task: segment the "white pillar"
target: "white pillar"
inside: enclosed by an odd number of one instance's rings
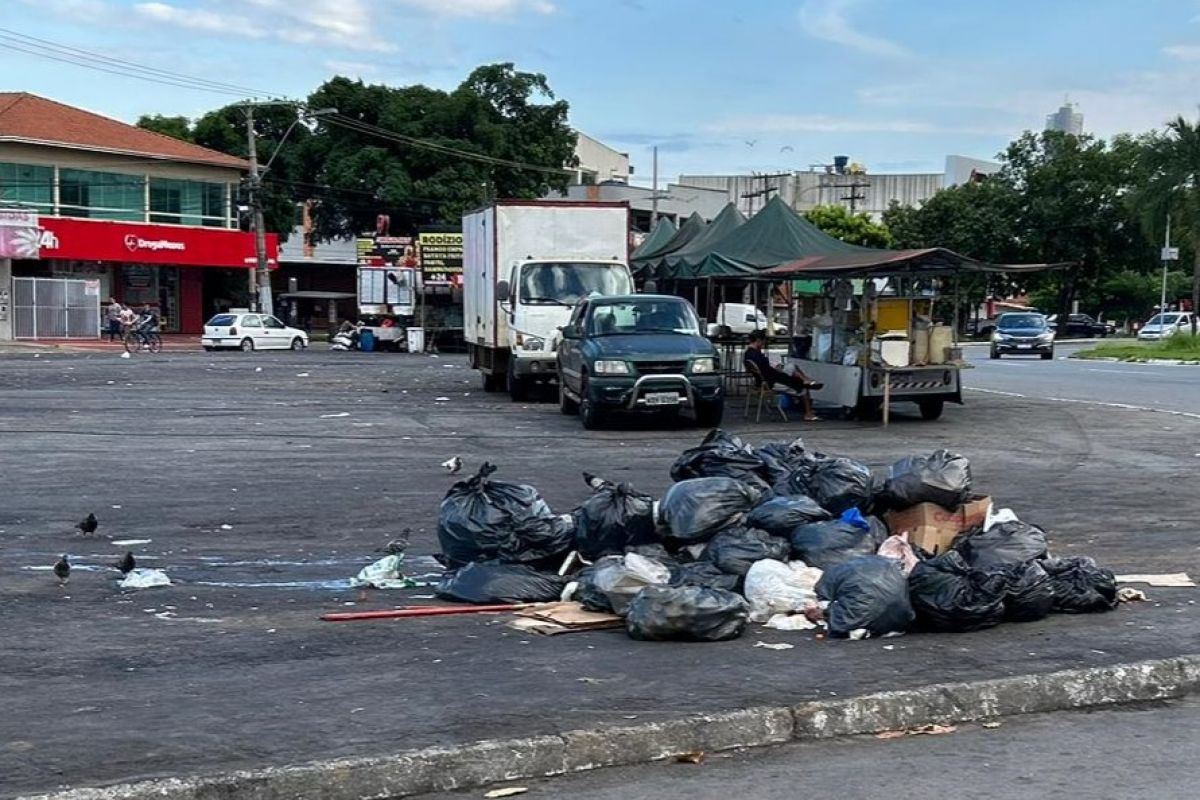
[[[0,258],[0,341],[11,340],[13,336],[13,303],[12,264],[11,259],[5,258]]]

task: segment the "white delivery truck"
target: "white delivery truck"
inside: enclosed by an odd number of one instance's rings
[[[463,216],[464,275],[464,336],[472,367],[481,371],[485,391],[508,390],[514,400],[524,400],[532,383],[557,379],[556,353],[560,332],[578,301],[591,294],[620,295],[635,291],[628,265],[629,209],[625,202],[572,202],[507,200]]]

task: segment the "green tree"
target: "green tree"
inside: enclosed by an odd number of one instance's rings
[[[1200,311],[1200,125],[1180,116],[1167,124],[1165,131],[1152,133],[1143,138],[1140,167],[1144,181],[1134,195],[1134,202],[1141,211],[1143,222],[1149,230],[1156,233],[1164,228],[1167,214],[1171,215],[1173,231],[1190,245],[1192,264],[1192,309]],[[1197,332],[1197,318],[1193,315],[1193,335]]]
[[[190,119],[183,116],[166,116],[159,114],[143,115],[136,122],[137,127],[152,131],[181,140],[190,142],[194,140]]]
[[[805,218],[822,231],[841,240],[852,244],[880,248],[887,248],[892,244],[892,238],[887,227],[875,222],[865,213],[853,213],[841,205],[816,206],[805,213]]]

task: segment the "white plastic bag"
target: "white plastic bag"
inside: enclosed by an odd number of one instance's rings
[[[357,575],[350,580],[350,586],[355,587],[381,589],[395,589],[412,588],[417,584],[400,572],[403,561],[403,554],[393,554],[384,557],[361,569]]]
[[[764,623],[774,615],[801,611],[807,604],[816,601],[815,587],[822,574],[820,569],[809,567],[801,561],[786,563],[771,559],[763,559],[752,564],[745,577],[744,595],[751,604],[750,621]]]
[[[991,504],[988,509],[985,516],[984,531],[990,530],[996,524],[1019,521],[1015,513],[1011,509],[1007,508],[996,510],[995,505]]]
[[[145,589],[172,585],[170,580],[166,573],[157,569],[136,568],[125,575],[118,585],[122,589]]]
[[[779,630],[794,631],[812,630],[821,626],[811,621],[802,613],[796,614],[778,614],[771,616],[769,620],[765,623],[765,627]]]
[[[902,571],[905,576],[909,575],[919,561],[908,539],[909,535],[907,531],[897,535],[889,536],[881,545],[877,551],[878,555],[900,562]]]
[[[625,616],[632,599],[646,586],[668,584],[670,577],[670,570],[659,562],[636,553],[627,553],[622,560],[615,559],[598,562],[593,579],[595,586],[607,596],[615,614]]]

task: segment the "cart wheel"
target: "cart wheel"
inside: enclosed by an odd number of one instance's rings
[[[930,421],[938,419],[942,414],[944,406],[944,400],[940,398],[921,400],[918,405],[923,419]]]

